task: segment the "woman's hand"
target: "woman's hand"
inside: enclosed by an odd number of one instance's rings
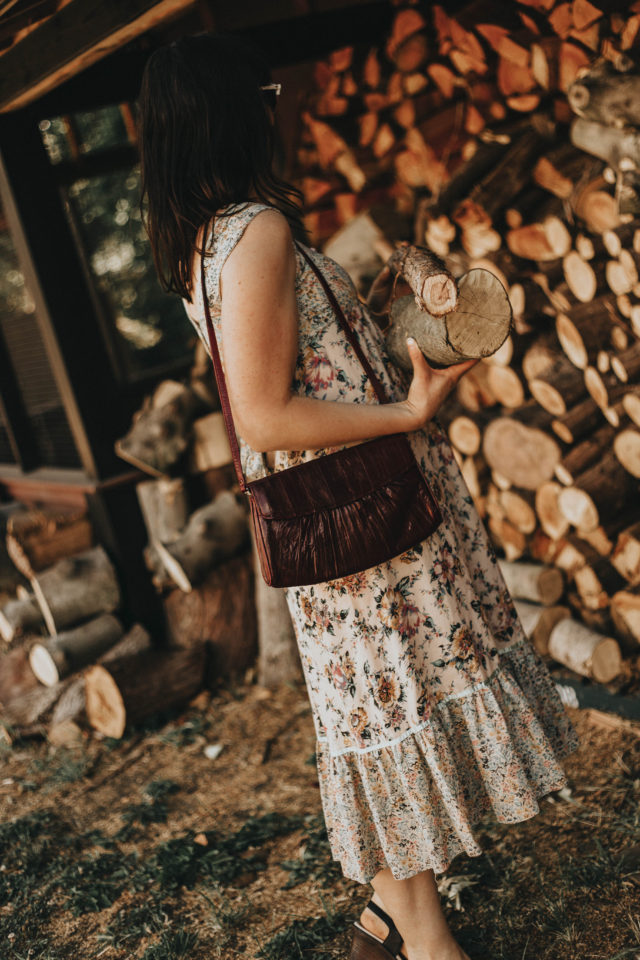
[[[477,363],[479,359],[473,359],[441,369],[434,369],[428,363],[414,338],[407,338],[409,354],[413,365],[413,376],[405,403],[411,419],[415,424],[414,429],[419,429],[436,414],[441,405],[463,375]]]

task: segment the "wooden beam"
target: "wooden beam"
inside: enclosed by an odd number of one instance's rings
[[[195,0],[128,0],[71,0],[64,7],[0,56],[0,113],[22,107],[143,33],[181,14],[196,4]]]

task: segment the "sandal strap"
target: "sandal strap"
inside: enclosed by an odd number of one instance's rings
[[[403,938],[397,929],[393,920],[383,909],[372,900],[367,903],[366,908],[370,910],[375,914],[387,925],[389,932],[383,943],[383,947],[391,954],[395,957],[400,954],[400,950],[403,942]]]

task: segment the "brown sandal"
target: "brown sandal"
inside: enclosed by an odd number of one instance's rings
[[[403,940],[391,917],[374,902],[370,900],[366,907],[377,915],[388,927],[389,933],[385,939],[381,940],[366,930],[358,922],[354,922],[354,933],[350,960],[408,960],[400,951]]]

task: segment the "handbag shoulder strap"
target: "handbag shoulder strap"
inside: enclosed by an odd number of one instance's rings
[[[380,402],[384,403],[388,401],[384,388],[372,368],[358,341],[353,329],[347,320],[342,309],[339,304],[335,295],[321,270],[298,241],[294,241],[298,249],[318,278],[333,308],[339,323],[353,348],[373,387]]]
[[[229,440],[233,463],[240,487],[243,492],[248,492],[247,484],[242,470],[241,457],[226,384],[207,296],[205,276],[204,255],[206,248],[206,228],[202,243],[201,268],[201,280],[203,304],[206,320],[212,360],[221,403],[224,420]],[[362,350],[358,341],[323,273],[298,242],[294,241],[298,249],[318,278],[333,309],[339,322],[372,384],[381,404],[388,401],[385,391]]]

